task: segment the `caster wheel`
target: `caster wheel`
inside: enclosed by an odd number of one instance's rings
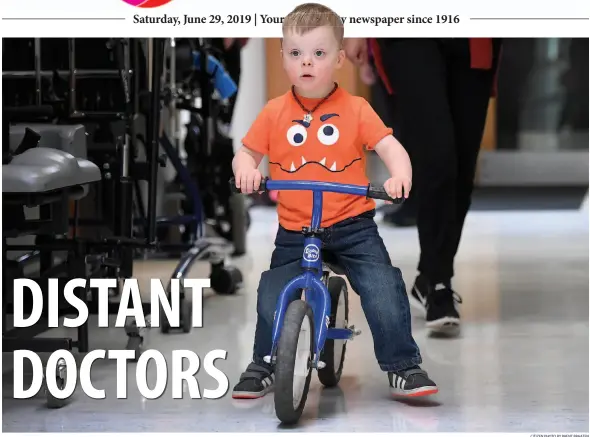
[[[60,359],[57,363],[56,368],[56,384],[58,389],[62,390],[65,388],[67,381],[67,368],[66,363],[64,359]],[[51,393],[46,386],[45,392],[47,403],[47,407],[51,409],[57,409],[61,408],[67,404],[68,399],[63,399],[57,398]]]
[[[325,364],[324,368],[318,370],[318,377],[321,383],[326,387],[334,387],[339,383],[342,373],[344,363],[347,340],[336,340],[326,339],[320,358]],[[328,288],[331,298],[331,311],[329,328],[339,328],[343,329],[347,327],[349,310],[348,299],[348,292],[346,282],[342,277],[332,276],[328,282]]]
[[[180,299],[180,328],[183,332],[187,333],[191,331],[192,327],[192,306],[191,302],[186,299],[186,295],[181,292]],[[172,327],[169,322],[166,316],[164,309],[160,306],[160,329],[163,334],[168,334],[171,329],[178,329],[178,327]],[[171,301],[171,297],[172,296],[168,295],[168,300]]]
[[[182,329],[184,333],[188,333],[191,331],[192,327],[193,316],[192,311],[192,303],[185,298],[181,300],[181,312],[180,316],[181,318],[180,322]]]
[[[135,352],[135,356],[133,360],[131,361],[137,361],[143,352],[143,338],[138,336],[133,336],[129,337],[128,342],[126,348],[128,350],[134,350]]]
[[[231,266],[225,267],[227,271],[228,270],[232,276],[233,277],[236,288],[238,288],[242,285],[243,281],[243,276],[241,272],[238,268]]]
[[[160,327],[161,333],[166,334],[168,334],[170,330],[170,325],[168,319],[164,310],[161,306],[160,308]],[[170,302],[170,297],[168,294],[168,299]]]
[[[306,402],[312,374],[312,363],[314,352],[314,322],[313,313],[310,306],[304,300],[295,300],[289,306],[286,312],[277,350],[275,373],[275,389],[274,399],[276,415],[283,424],[290,425],[295,424],[300,418]]]
[[[229,295],[235,293],[243,281],[243,277],[240,271],[236,268],[232,266],[225,266],[221,265],[213,265],[210,277],[211,281],[211,287],[219,294]]]

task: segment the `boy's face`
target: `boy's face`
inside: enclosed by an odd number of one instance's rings
[[[324,26],[302,34],[291,31],[284,34],[282,50],[283,66],[292,84],[312,98],[316,93],[321,94],[330,91],[333,85],[335,71],[341,67],[345,57],[344,52],[339,46],[332,30],[328,27]]]

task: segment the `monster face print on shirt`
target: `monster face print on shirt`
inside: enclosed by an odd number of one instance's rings
[[[307,155],[307,159],[301,149],[301,158],[292,159],[290,164],[270,161],[269,164],[278,165],[281,170],[288,173],[295,173],[306,166],[316,166],[320,169],[334,173],[344,171],[356,161],[360,161],[362,157],[356,157],[347,162],[338,159],[338,153],[330,148],[337,145],[340,137],[339,117],[339,113],[327,113],[319,116],[320,125],[313,125],[314,117],[311,122],[293,119],[293,125],[289,127],[286,133],[287,142],[294,148],[303,148],[307,143],[313,145],[313,149],[306,147]]]

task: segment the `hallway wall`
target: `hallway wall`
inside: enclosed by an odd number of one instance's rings
[[[254,38],[249,40],[245,47],[242,49],[241,58],[242,62],[239,88],[239,92],[236,104],[234,120],[232,126],[232,135],[234,143],[234,150],[237,150],[241,144],[241,140],[246,133],[260,111],[265,105],[267,100],[266,93],[266,63],[265,40],[261,38]],[[261,165],[261,171],[265,174],[267,169],[267,165],[264,161]]]

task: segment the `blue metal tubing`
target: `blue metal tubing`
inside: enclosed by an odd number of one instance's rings
[[[266,181],[266,189],[269,191],[284,191],[288,190],[293,191],[333,192],[334,193],[348,194],[362,196],[367,196],[367,185],[344,184],[327,182],[296,180],[272,180],[270,179]]]
[[[195,212],[191,215],[179,216],[171,218],[169,217],[158,217],[157,221],[159,225],[188,224],[192,223],[196,225],[196,238],[202,237],[202,209],[201,200],[196,182],[194,181],[186,167],[182,163],[178,154],[167,136],[163,135],[160,139],[160,143],[167,155],[170,159],[182,182],[187,191],[187,195],[193,206]]]
[[[329,328],[329,317],[331,313],[331,297],[327,288],[322,281],[323,267],[321,250],[323,241],[312,233],[320,227],[322,216],[323,192],[330,192],[366,196],[368,188],[366,185],[355,185],[308,181],[294,181],[266,180],[266,190],[309,190],[313,192],[313,201],[310,234],[305,236],[303,254],[301,264],[304,272],[291,280],[283,289],[278,300],[272,335],[273,344],[271,353],[271,357],[276,356],[276,350],[285,315],[289,304],[296,298],[296,293],[300,290],[305,291],[305,299],[312,309],[313,313],[315,330],[315,350],[314,362],[316,366],[326,339],[348,339],[352,338],[352,332],[348,329]]]

